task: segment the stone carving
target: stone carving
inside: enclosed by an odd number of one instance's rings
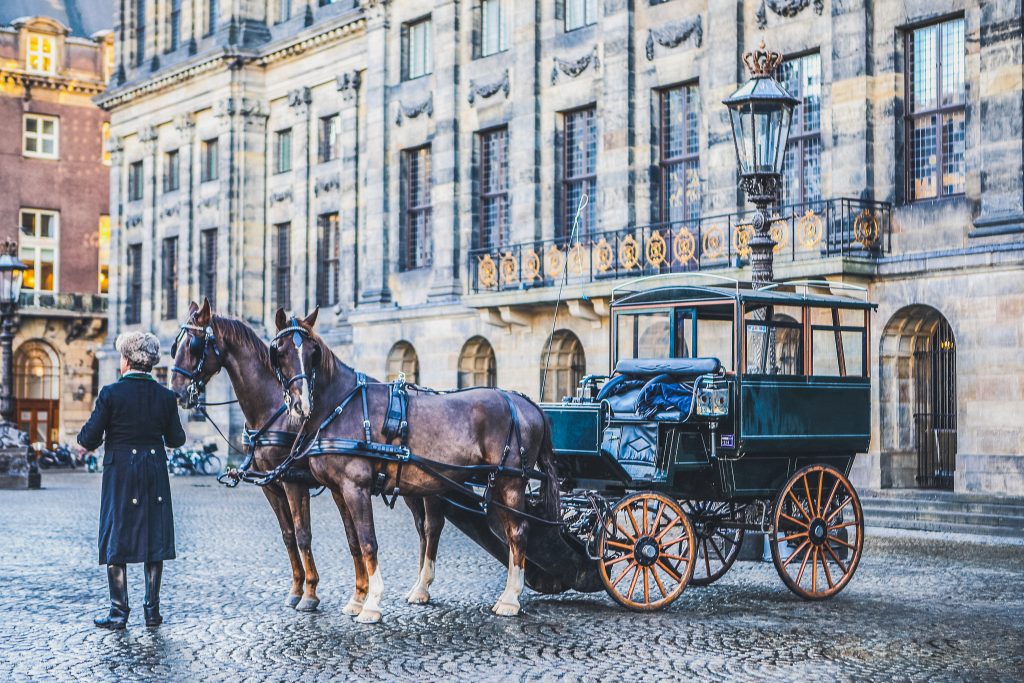
[[[418,104],[408,107],[401,102],[398,102],[398,108],[396,113],[395,126],[401,126],[404,118],[415,118],[425,113],[427,117],[433,117],[433,96],[432,92],[427,98]]]
[[[574,60],[567,60],[556,57],[553,58],[554,63],[551,74],[551,86],[557,83],[559,72],[560,72],[574,79],[590,66],[596,71],[600,66],[598,54],[598,48],[596,44],[591,51]]]
[[[194,131],[195,125],[194,114],[186,112],[178,115],[174,121],[174,126],[179,135],[184,136],[189,136]]]
[[[797,15],[805,9],[813,2],[814,10],[817,15],[821,15],[824,8],[824,0],[762,0],[756,15],[758,29],[764,29],[767,25],[767,9],[771,9],[774,14],[787,18],[791,18]]]
[[[150,142],[156,140],[157,136],[157,132],[155,126],[150,125],[145,127],[140,130],[139,137],[140,141],[145,142]]]
[[[202,199],[199,203],[199,209],[205,209],[215,207],[219,201],[219,196],[215,195]]]
[[[702,17],[699,15],[687,21],[671,23],[657,28],[649,29],[645,47],[647,60],[653,60],[655,43],[667,48],[674,48],[691,37],[695,37],[695,47],[701,48],[703,37]]]
[[[162,219],[169,218],[175,216],[179,214],[179,207],[176,203],[168,206],[162,209],[160,216]]]
[[[119,159],[124,150],[124,142],[122,137],[117,135],[111,135],[109,139],[106,142],[106,150],[112,155],[112,159]]]
[[[269,115],[268,108],[259,100],[251,98],[243,97],[238,108],[238,113],[245,117],[266,117]]]
[[[125,224],[127,230],[141,225],[143,219],[141,214],[137,214],[126,217]]]
[[[289,107],[297,107],[307,105],[311,102],[311,89],[305,86],[293,90],[289,92],[287,98]]]
[[[469,87],[468,102],[473,105],[477,97],[486,99],[491,97],[501,90],[507,100],[510,93],[510,82],[508,69],[505,69],[503,76],[499,79],[489,83],[477,83],[471,79],[469,83]]]
[[[329,176],[317,179],[314,188],[315,196],[319,197],[320,195],[340,188],[340,178],[338,174],[334,174]]]
[[[269,197],[269,203],[272,205],[282,202],[292,200],[292,193],[291,188],[283,191],[272,193]]]
[[[337,90],[342,93],[342,96],[345,101],[352,101],[355,97],[361,85],[361,75],[359,70],[354,70],[351,72],[347,72],[336,77]]]

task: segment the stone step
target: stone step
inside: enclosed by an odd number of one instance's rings
[[[941,499],[906,497],[878,497],[871,495],[861,497],[861,503],[863,507],[878,510],[903,510],[910,509],[921,510],[954,511],[962,513],[970,513],[1013,516],[1024,516],[1024,502],[997,502],[990,499],[979,501],[956,499]]]
[[[1016,515],[1008,512],[992,513],[984,513],[934,507],[877,507],[861,502],[866,525],[879,523],[875,520],[888,520],[890,525],[898,524],[901,520],[948,524],[983,526],[997,528],[1017,529],[1024,533],[1024,511],[1018,510]]]
[[[991,536],[1009,538],[1024,538],[1024,528],[1016,528],[1000,526],[988,526],[973,524],[963,524],[896,518],[875,517],[871,518],[866,517],[865,521],[868,528],[873,526],[894,529],[936,532],[941,533],[954,533],[981,536]]]

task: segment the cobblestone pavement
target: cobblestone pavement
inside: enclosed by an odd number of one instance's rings
[[[740,563],[713,587],[688,589],[666,612],[630,614],[603,594],[546,597],[527,591],[520,618],[497,618],[488,611],[506,581],[502,568],[454,529],[445,529],[431,606],[408,606],[402,598],[415,579],[415,535],[407,510],[379,508],[378,526],[386,591],[384,623],[363,627],[340,612],[352,584],[352,569],[338,513],[327,495],[313,500],[314,549],[321,576],[319,613],[299,613],[284,606],[290,576],[275,520],[261,493],[249,486],[227,491],[208,478],[173,479],[179,558],[165,569],[164,626],[149,631],[141,623],[142,568],[129,567],[133,609],[127,632],[106,632],[92,627],[91,618],[105,610],[105,575],[94,562],[100,476],[45,473],[42,492],[0,491],[3,539],[0,549],[0,680],[328,680],[332,679],[499,680],[637,680],[639,675],[704,680],[1024,680],[1024,546],[974,543],[934,536],[869,535],[857,576],[840,596],[824,603],[804,603],[786,589],[770,564]]]

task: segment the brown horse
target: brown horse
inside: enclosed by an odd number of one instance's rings
[[[526,397],[485,387],[445,395],[410,387],[407,413],[409,450],[438,464],[454,466],[503,466],[511,470],[541,467],[545,475],[542,500],[549,519],[554,519],[558,509],[558,486],[548,424],[540,408]],[[275,317],[278,333],[271,345],[272,360],[278,369],[292,418],[303,422],[304,445],[319,437],[364,439],[367,429],[374,442],[384,443],[382,428],[389,401],[387,385],[368,379],[365,392],[359,391],[357,373],[339,360],[313,329],[318,309],[302,320],[288,319],[282,308]],[[366,599],[357,620],[363,623],[379,622],[384,585],[379,568],[371,498],[374,485],[415,497],[433,496],[450,492],[450,485],[415,461],[399,464],[350,455],[311,455],[309,465],[316,478],[342,498],[351,515],[344,520],[359,542],[350,546],[357,569],[357,585],[366,587]],[[525,576],[527,520],[524,516],[526,478],[506,472],[493,478],[490,510],[497,518],[509,546],[507,585],[491,611],[503,616],[518,614]],[[440,468],[445,476],[464,482],[471,476],[464,470]],[[354,398],[339,412],[335,410],[348,396]],[[336,417],[323,426],[333,412]]]

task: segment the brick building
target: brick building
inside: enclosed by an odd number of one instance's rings
[[[750,208],[739,193],[733,144],[723,100],[745,77],[740,57],[763,38],[787,56],[780,77],[802,104],[796,114],[775,224],[777,279],[813,278],[860,284],[880,306],[870,331],[870,373],[876,377],[872,446],[856,465],[857,484],[868,487],[934,486],[999,494],[1024,492],[1024,429],[1015,418],[1024,408],[1024,195],[1022,191],[1022,44],[1020,3],[938,0],[875,1],[673,0],[627,3],[595,0],[351,1],[233,3],[138,0],[121,4],[115,23],[119,44],[116,84],[98,100],[112,120],[112,329],[145,328],[170,341],[189,300],[209,296],[218,310],[267,328],[278,305],[300,312],[322,305],[319,326],[344,360],[377,377],[406,376],[436,387],[492,383],[538,396],[545,348],[552,349],[546,400],[569,392],[581,374],[608,372],[608,296],[627,277],[671,271],[698,271],[746,279]],[[576,235],[571,230],[581,195],[590,196]],[[551,337],[558,282],[569,274]],[[227,397],[227,382],[214,383],[212,399]],[[115,358],[107,356],[101,372],[110,379]]]
[[[106,2],[57,2],[41,17],[39,3],[13,2],[0,4],[0,237],[17,240],[21,260],[31,267],[24,275],[19,327],[14,342],[14,386],[16,419],[34,442],[71,441],[90,412],[96,391],[97,365],[95,349],[105,339],[109,244],[109,156],[104,154],[102,140],[109,127],[109,116],[90,100],[103,91],[110,71],[114,46]]]

